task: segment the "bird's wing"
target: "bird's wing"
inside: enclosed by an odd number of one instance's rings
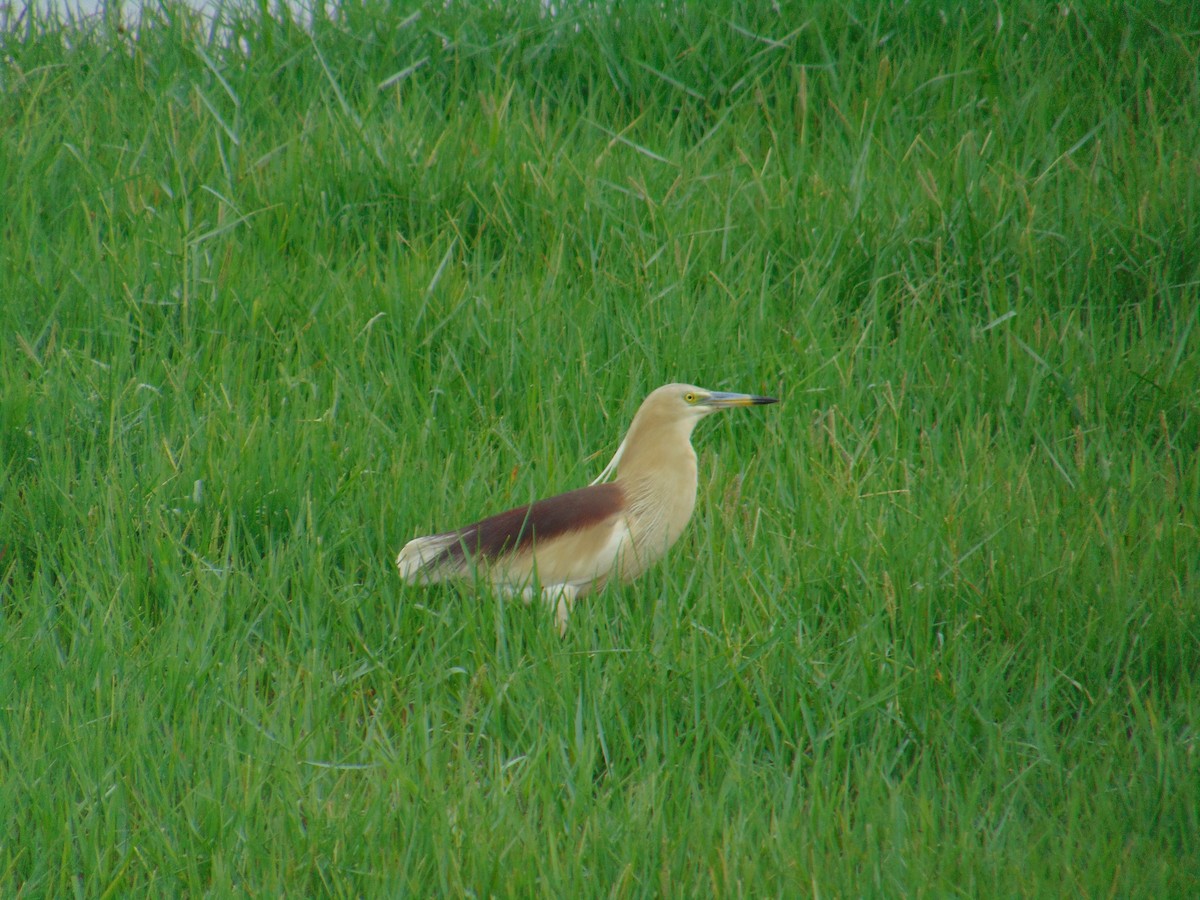
[[[467,572],[474,561],[490,566],[502,564],[523,568],[520,562],[535,547],[538,558],[557,545],[578,546],[578,552],[589,552],[606,547],[611,523],[622,516],[625,505],[624,491],[617,483],[590,486],[508,510],[455,531],[416,538],[404,546],[396,560],[401,575],[409,582],[435,582]]]

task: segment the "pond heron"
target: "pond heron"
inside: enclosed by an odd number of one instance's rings
[[[601,475],[588,486],[503,512],[459,529],[413,539],[402,548],[395,563],[407,583],[432,583],[477,573],[505,593],[519,593],[527,602],[538,593],[553,605],[559,633],[564,634],[571,607],[577,598],[602,588],[609,578],[629,582],[663,557],[681,534],[693,512],[697,493],[697,460],[690,438],[700,418],[722,409],[776,403],[775,398],[708,390],[687,384],[668,384],[651,392],[639,408],[622,443]]]

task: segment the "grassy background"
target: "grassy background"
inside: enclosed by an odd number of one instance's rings
[[[1200,328],[1200,16],[1189,3],[1061,4],[694,3],[667,13],[651,3],[573,4],[551,17],[533,3],[437,3],[400,10],[372,0],[300,23],[282,12],[228,12],[223,31],[170,3],[121,28],[116,13],[84,27],[13,13],[0,39],[0,893],[17,896],[514,894],[911,896],[1185,896],[1200,893]],[[697,432],[703,479],[694,523],[663,566],[582,606],[560,642],[544,609],[398,582],[390,560],[409,537],[590,480],[610,456],[642,395],[668,379],[781,396],[780,406],[727,414]]]

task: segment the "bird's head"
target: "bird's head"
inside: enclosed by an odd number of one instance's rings
[[[740,393],[714,391],[687,384],[668,384],[653,391],[643,403],[638,415],[647,414],[647,418],[668,422],[672,421],[691,422],[717,411],[730,408],[769,404],[777,402],[775,398]]]
[[[663,436],[671,435],[687,443],[695,426],[704,416],[723,409],[775,403],[775,398],[747,394],[713,391],[693,385],[675,383],[662,386],[650,393],[640,406],[624,439],[609,463],[593,483],[604,481],[617,471],[617,467],[631,454],[644,457],[646,453],[654,454]]]

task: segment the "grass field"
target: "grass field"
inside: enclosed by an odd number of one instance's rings
[[[436,3],[399,10],[368,0],[301,24],[281,12],[229,12],[223,30],[173,4],[80,26],[11,12],[0,46],[0,891],[5,896],[974,896],[1197,897],[1200,883],[1200,13],[1192,3],[901,3],[577,3],[545,15],[537,3]],[[591,480],[605,464],[643,395],[671,379],[781,397],[779,406],[728,413],[697,430],[702,481],[695,519],[664,565],[579,607],[562,641],[547,610],[465,590],[403,586],[391,561],[407,539]]]

